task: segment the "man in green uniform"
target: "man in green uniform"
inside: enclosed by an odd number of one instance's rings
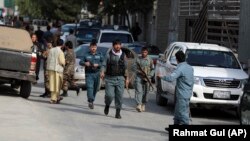
[[[145,105],[147,101],[147,97],[149,90],[149,84],[146,79],[145,77],[152,78],[154,75],[154,65],[152,60],[148,55],[148,49],[145,47],[143,47],[141,51],[141,56],[138,57],[136,61],[137,64],[141,66],[142,70],[143,71],[144,71],[147,76],[144,76],[140,69],[139,70],[138,66],[135,66],[136,68],[135,88],[135,98],[137,105],[136,110],[139,112],[144,112],[145,110]]]
[[[104,78],[105,75],[105,107],[104,111],[105,115],[108,115],[109,111],[110,104],[112,103],[114,97],[115,99],[115,103],[116,113],[115,118],[120,119],[121,119],[120,110],[121,112],[122,104],[122,100],[124,91],[125,83],[125,79],[127,84],[129,80],[125,77],[127,76],[125,72],[127,72],[127,59],[125,54],[121,49],[121,43],[118,39],[113,42],[113,47],[110,52],[107,53],[105,58],[104,61],[102,70],[101,74],[101,78]]]
[[[69,86],[75,90],[76,90],[77,95],[79,94],[80,88],[76,86],[76,84],[74,82],[74,75],[75,59],[75,54],[74,52],[72,43],[69,41],[68,40],[65,44],[65,45],[67,52],[65,56],[65,66],[63,74],[63,84],[62,88],[63,90],[63,94],[60,95],[62,96],[66,96],[64,97],[68,96],[68,93],[67,92],[69,88]]]

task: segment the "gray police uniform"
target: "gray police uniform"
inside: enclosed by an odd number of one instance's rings
[[[124,90],[125,84],[125,80],[127,65],[126,57],[124,51],[121,56],[117,56],[112,53],[112,51],[108,52],[110,53],[107,53],[106,57],[103,63],[103,67],[105,74],[105,104],[109,107],[113,100],[114,97],[115,99],[115,105],[116,109],[121,109],[122,107],[122,101]]]
[[[147,101],[147,97],[149,90],[149,84],[144,77],[140,72],[138,72],[136,73],[135,84],[135,97],[137,104],[145,104]],[[152,78],[154,74],[154,65],[152,60],[148,55],[146,58],[142,58],[141,56],[135,61],[138,63],[139,63],[144,72],[147,74],[148,78]]]
[[[94,102],[96,94],[98,90],[100,81],[100,74],[101,66],[103,61],[103,57],[102,53],[97,52],[96,54],[92,54],[91,52],[87,52],[84,57],[81,59],[80,64],[81,65],[86,65],[83,63],[88,62],[90,62],[91,65],[89,66],[85,66],[86,82],[87,92],[88,102]],[[94,64],[98,64],[98,67],[96,68],[93,67]]]

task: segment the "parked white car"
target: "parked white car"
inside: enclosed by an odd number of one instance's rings
[[[75,83],[83,89],[85,89],[86,83],[85,78],[85,71],[84,66],[79,65],[80,60],[82,59],[85,54],[89,51],[89,45],[85,44],[83,44],[74,49],[74,51],[76,55],[75,73],[74,75]],[[125,52],[126,55],[128,60],[128,69],[130,84],[130,88],[133,87],[133,82],[135,74],[131,71],[132,69],[132,65],[137,57],[138,57],[136,53],[132,50],[126,47],[122,47],[122,51]],[[110,46],[98,46],[97,48],[97,52],[101,52],[104,56],[110,51],[112,47]],[[104,83],[102,80],[101,83],[100,87],[104,87]]]
[[[167,75],[174,71],[177,65],[175,54],[177,51],[182,50],[186,55],[186,61],[193,67],[194,71],[194,75],[195,83],[193,89],[193,94],[190,101],[193,106],[220,106],[224,105],[231,106],[238,108],[239,106],[241,97],[243,93],[243,88],[248,76],[243,70],[241,65],[239,61],[235,56],[233,52],[228,48],[212,44],[186,43],[188,42],[175,42],[170,44],[164,53],[161,57],[157,62],[156,69],[156,73]],[[159,105],[167,105],[167,98],[172,95],[173,97],[175,90],[175,82],[173,83],[157,79],[156,83],[157,89],[156,100]]]

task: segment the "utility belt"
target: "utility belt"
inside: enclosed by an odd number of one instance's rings
[[[90,68],[86,68],[85,71],[85,73],[95,73],[100,72],[100,69],[98,68],[94,69]]]

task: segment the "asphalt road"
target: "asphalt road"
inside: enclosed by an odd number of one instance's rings
[[[155,104],[155,93],[151,92],[149,96],[149,101],[146,108],[146,112],[138,113],[135,109],[135,100],[130,98],[126,91],[124,94],[124,104],[121,113],[122,119],[118,119],[114,118],[115,114],[114,103],[112,103],[109,116],[105,116],[103,112],[104,108],[104,90],[99,91],[96,98],[94,110],[89,109],[88,106],[86,94],[86,90],[80,92],[79,96],[76,95],[75,91],[69,91],[69,97],[64,98],[61,104],[49,104],[49,98],[43,98],[39,97],[44,91],[42,79],[40,79],[37,85],[33,85],[32,93],[29,99],[24,99],[18,96],[18,91],[12,90],[9,86],[5,85],[0,86],[0,140],[3,141],[82,141],[154,141],[164,141],[168,140],[168,133],[163,129],[173,122],[173,104],[171,100],[167,107],[161,107]],[[201,109],[197,110],[192,110],[192,124],[223,125],[235,125],[239,124],[237,117],[233,112],[221,110],[208,110]],[[130,90],[133,98],[134,96],[134,91]],[[40,72],[41,75],[44,72]]]

